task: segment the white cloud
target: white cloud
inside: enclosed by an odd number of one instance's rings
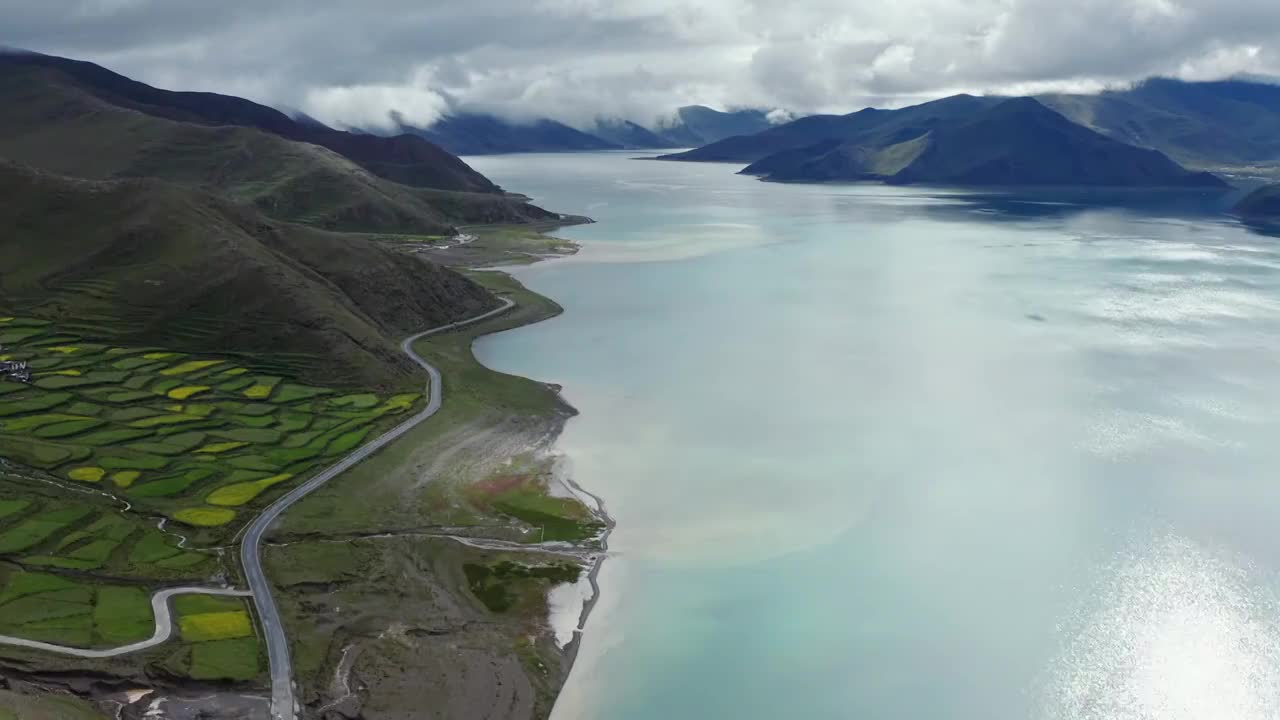
[[[126,74],[165,86],[242,93],[258,100],[305,109],[323,119],[346,124],[396,111],[421,119],[441,112],[445,97],[466,108],[491,110],[518,117],[545,115],[583,126],[598,116],[621,116],[644,122],[668,115],[681,104],[786,108],[794,112],[849,111],[870,104],[895,106],[953,92],[1098,87],[1163,74],[1203,79],[1235,73],[1280,74],[1275,38],[1280,36],[1280,4],[1274,0],[859,0],[577,0],[311,0],[305,3],[258,0],[68,0],[58,3],[0,0],[0,43],[103,62]]]
[[[395,130],[398,125],[392,114],[399,115],[406,123],[422,127],[430,127],[448,108],[448,103],[440,94],[429,90],[401,86],[370,85],[366,86],[316,88],[308,91],[302,104],[303,111],[335,127]]]

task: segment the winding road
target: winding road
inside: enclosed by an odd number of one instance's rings
[[[0,644],[18,646],[79,657],[96,659],[113,657],[143,650],[162,644],[170,638],[173,630],[172,615],[168,602],[175,595],[195,594],[248,597],[253,594],[247,591],[223,588],[182,587],[162,590],[153,594],[151,602],[156,624],[155,630],[151,638],[136,643],[109,649],[84,649],[0,635]]]
[[[494,317],[514,307],[516,302],[503,297],[501,306],[478,316],[428,330],[406,338],[401,345],[402,351],[429,374],[429,399],[426,408],[353,452],[345,458],[291,491],[270,506],[249,525],[241,545],[241,559],[248,584],[256,605],[267,645],[272,685],[271,702],[273,720],[297,720],[297,710],[293,691],[292,670],[289,646],[268,582],[262,568],[260,551],[263,535],[285,510],[333,478],[357,464],[431,417],[440,409],[443,399],[442,379],[440,372],[412,349],[413,343],[425,337],[446,332]]]
[[[327,482],[405,434],[437,412],[444,401],[441,373],[415,352],[411,346],[419,339],[483,321],[505,312],[516,305],[510,298],[501,298],[502,306],[477,316],[428,330],[406,338],[401,344],[402,351],[429,374],[428,402],[425,408],[283,496],[271,505],[248,526],[241,544],[241,559],[249,589],[182,587],[156,591],[151,600],[156,626],[153,636],[141,642],[110,649],[83,649],[0,635],[0,644],[19,646],[85,658],[107,658],[139,651],[164,643],[172,636],[173,626],[169,601],[174,595],[195,594],[252,597],[257,608],[268,651],[272,686],[271,711],[274,720],[297,720],[297,710],[293,690],[291,658],[288,641],[261,562],[261,548],[263,535],[285,510]]]

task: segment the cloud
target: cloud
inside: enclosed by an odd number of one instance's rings
[[[311,0],[307,2],[254,0],[66,0],[56,3],[0,0],[0,43],[100,62],[123,73],[164,87],[221,91],[307,111],[334,124],[383,123],[392,111],[417,119],[432,117],[451,106],[519,117],[547,116],[583,126],[604,115],[651,122],[686,104],[783,108],[793,112],[850,111],[870,104],[895,106],[955,92],[1096,88],[1161,74],[1203,79],[1238,73],[1279,74],[1280,3],[1268,0],[901,0],[889,3],[858,0],[516,0]]]
[[[347,87],[322,87],[308,90],[302,104],[302,109],[307,113],[336,127],[390,130],[398,129],[398,120],[420,127],[430,127],[450,106],[443,96],[430,90],[404,86],[366,85]]]

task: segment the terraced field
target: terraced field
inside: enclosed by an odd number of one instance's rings
[[[192,356],[160,349],[118,347],[82,342],[79,336],[36,320],[0,317],[0,358],[29,361],[34,376],[31,386],[0,381],[0,457],[78,483],[101,488],[130,501],[138,511],[160,515],[195,529],[225,528],[249,517],[244,508],[258,504],[359,445],[379,424],[411,410],[421,396],[411,393],[382,398],[372,394],[339,395],[332,390],[293,383],[282,377],[258,375],[225,359]],[[96,568],[117,544],[132,538],[112,529],[111,522],[69,508],[56,511],[15,505],[7,514],[0,505],[0,555],[10,555],[46,545],[48,538],[82,534],[77,540],[53,549],[46,562],[81,569]]]

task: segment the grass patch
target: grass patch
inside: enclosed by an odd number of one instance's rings
[[[31,506],[31,501],[24,499],[0,499],[0,520],[20,512]]]
[[[149,529],[137,543],[130,549],[129,560],[135,563],[153,563],[182,554],[182,550],[171,544],[171,538],[157,530]]]
[[[104,468],[110,470],[158,470],[163,469],[169,465],[171,461],[167,458],[159,456],[140,453],[125,455],[103,455],[98,458],[99,464]]]
[[[93,512],[91,508],[83,506],[74,506],[43,513],[27,520],[0,534],[0,554],[26,550],[43,542],[65,527],[84,518]]]
[[[0,594],[0,607],[16,599],[32,595],[79,588],[76,583],[60,576],[22,571],[17,571],[10,574],[6,581]]]
[[[331,455],[344,454],[359,446],[372,429],[367,427],[344,433],[331,441],[326,449],[327,453]]]
[[[554,541],[582,541],[592,538],[602,527],[599,523],[584,516],[584,509],[580,502],[570,498],[551,497],[534,490],[523,488],[502,494],[492,501],[492,507],[497,511],[543,529],[541,540]]]
[[[246,681],[255,678],[261,671],[261,664],[257,639],[253,637],[240,638],[196,643],[192,649],[189,675],[195,680],[219,680]]]
[[[147,639],[153,634],[155,619],[151,609],[149,596],[141,589],[132,587],[102,587],[97,592],[93,612],[93,622],[98,636],[104,644],[113,646],[127,644]]]
[[[225,431],[218,431],[210,433],[220,438],[247,443],[275,444],[279,442],[283,436],[283,432],[279,429],[257,428],[236,428]]]
[[[463,568],[471,591],[489,610],[501,614],[513,608],[520,597],[516,585],[522,581],[542,581],[548,584],[572,583],[577,581],[581,572],[581,567],[570,563],[535,566],[528,566],[508,561],[504,561],[491,565],[465,564]]]
[[[118,444],[152,435],[153,431],[128,428],[111,428],[109,429],[95,432],[77,439],[77,444],[95,447]]]
[[[272,401],[276,403],[290,403],[313,398],[324,395],[331,394],[331,390],[293,384],[285,384],[276,394]]]
[[[152,428],[162,426],[182,424],[200,421],[204,419],[198,416],[183,414],[167,414],[148,417],[130,423],[130,427],[137,428]]]
[[[195,484],[214,476],[218,474],[219,469],[215,467],[196,467],[182,473],[168,476],[137,486],[128,494],[132,497],[148,498],[171,497],[182,493]]]
[[[74,397],[71,393],[42,393],[28,399],[0,403],[0,417],[8,417],[16,415],[49,410],[63,404]]]
[[[342,396],[328,401],[332,406],[351,409],[371,409],[378,405],[379,400],[376,395],[367,393]]]

